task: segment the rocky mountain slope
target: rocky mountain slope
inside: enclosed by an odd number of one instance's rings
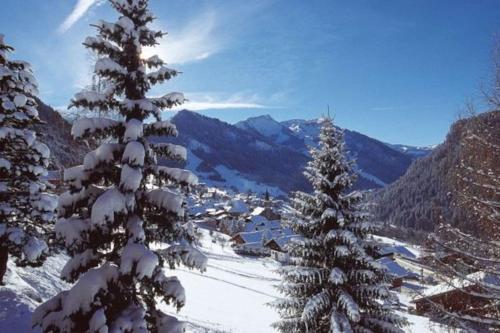
[[[473,154],[477,154],[478,146],[471,144],[469,138],[479,138],[479,142],[486,132],[492,134],[489,140],[500,141],[500,111],[495,111],[482,114],[470,119],[461,120],[453,124],[444,143],[436,147],[430,155],[414,162],[404,176],[385,188],[378,191],[374,194],[375,207],[374,212],[376,218],[386,223],[424,231],[433,231],[435,226],[440,222],[446,222],[471,232],[480,232],[478,222],[467,209],[462,208],[460,196],[464,189],[464,183],[459,181],[459,175],[463,173],[462,161]],[[481,155],[477,160],[487,165],[470,171],[488,170],[494,174],[500,174],[500,165],[498,157],[491,150],[488,154],[487,148],[483,148]],[[468,183],[480,183],[481,171],[468,173]],[[483,189],[484,194],[490,189]]]

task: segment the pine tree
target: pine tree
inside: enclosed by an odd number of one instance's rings
[[[305,174],[315,190],[313,194],[298,192],[293,197],[293,204],[297,217],[291,221],[291,226],[300,237],[289,243],[289,252],[291,265],[282,267],[279,271],[282,276],[282,282],[278,288],[285,298],[272,303],[281,316],[281,320],[273,326],[282,332],[400,332],[404,321],[386,304],[393,296],[386,287],[390,279],[384,269],[373,257],[377,248],[366,240],[367,234],[373,231],[374,226],[366,221],[366,215],[358,208],[361,196],[358,192],[347,193],[353,182],[352,163],[346,160],[344,150],[343,134],[333,126],[331,119],[327,118],[323,122],[320,134],[319,148],[311,150],[312,161],[308,163]]]
[[[204,269],[206,258],[191,245],[194,237],[190,223],[186,222],[186,205],[182,190],[196,183],[198,178],[188,171],[156,165],[158,157],[177,160],[186,159],[186,148],[168,143],[151,143],[150,136],[176,136],[177,131],[174,125],[161,119],[161,111],[184,102],[182,93],[171,93],[151,99],[145,95],[152,85],[164,82],[177,75],[177,71],[166,67],[159,57],[141,58],[142,47],[155,45],[163,32],[150,30],[147,26],[155,19],[148,9],[148,0],[110,0],[111,5],[121,15],[115,23],[100,21],[95,25],[99,36],[86,38],[84,45],[99,55],[95,65],[95,72],[105,83],[106,91],[83,91],[75,95],[70,105],[87,109],[118,112],[122,120],[102,118],[80,118],[73,124],[72,135],[77,139],[103,140],[99,147],[86,155],[82,165],[65,170],[64,179],[70,189],[60,196],[58,209],[59,219],[56,225],[56,234],[63,242],[71,257],[62,271],[62,279],[75,283],[71,289],[60,293],[37,308],[33,316],[33,325],[41,327],[43,331],[62,332],[183,332],[183,323],[159,310],[156,303],[159,299],[180,309],[185,303],[184,289],[177,278],[166,276],[162,268],[166,262],[172,268],[181,263],[192,268]],[[166,250],[152,250],[152,242],[169,242]],[[163,179],[166,187],[156,188],[152,185],[157,178]],[[147,118],[153,118],[155,122],[145,123]]]
[[[0,283],[2,283],[9,254],[17,258],[17,265],[29,265],[36,266],[42,263],[48,249],[46,241],[47,231],[51,229],[51,223],[54,219],[54,211],[57,205],[57,200],[56,196],[43,192],[47,190],[47,184],[41,180],[41,176],[46,175],[50,152],[47,146],[38,140],[35,132],[31,129],[33,125],[41,123],[38,116],[37,105],[33,97],[37,94],[37,84],[29,64],[22,61],[9,60],[8,55],[14,48],[4,43],[4,36],[0,34]]]

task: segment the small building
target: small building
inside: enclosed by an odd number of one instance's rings
[[[414,260],[416,259],[416,255],[407,248],[405,246],[399,245],[386,245],[388,246],[383,246],[380,251],[380,257],[391,257],[393,258],[397,256],[403,257],[409,259]]]
[[[434,303],[444,308],[445,310],[463,315],[475,315],[484,316],[490,314],[490,311],[498,311],[498,309],[493,309],[488,307],[489,303],[487,299],[476,296],[472,293],[484,293],[484,288],[481,287],[481,284],[490,284],[500,287],[500,277],[489,273],[481,272],[478,272],[467,275],[465,279],[458,278],[432,287],[424,291],[421,296],[412,301],[416,304],[416,313],[419,315],[431,315],[434,311]]]
[[[268,248],[270,252],[271,257],[272,257],[276,260],[281,262],[285,262],[289,259],[287,245],[292,239],[296,239],[302,237],[297,235],[292,235],[282,234],[266,242],[265,243],[264,247]]]
[[[198,227],[209,230],[217,230],[218,226],[218,221],[215,219],[210,217],[206,217],[204,218],[198,219],[194,221]]]
[[[377,261],[386,268],[389,274],[393,278],[391,287],[394,289],[399,288],[403,285],[403,279],[417,278],[417,274],[409,271],[403,267],[392,258],[386,256],[379,259]]]
[[[241,232],[232,237],[231,240],[232,241],[237,245],[247,244],[252,243],[260,243],[261,248],[262,246],[262,240],[264,235],[264,231],[255,231],[251,232]]]
[[[273,211],[273,209],[269,207],[257,207],[251,212],[251,216],[262,216],[266,218],[268,220],[281,220],[281,215]]]
[[[262,230],[276,230],[281,229],[281,221],[277,220],[268,220],[266,217],[258,215],[256,216],[250,216],[250,218],[247,218],[247,222],[245,226],[245,230],[244,231],[248,232]]]
[[[249,213],[249,209],[247,205],[243,200],[236,199],[231,201],[229,205],[225,207],[227,213],[232,215],[235,216],[239,216],[243,214],[247,214]]]

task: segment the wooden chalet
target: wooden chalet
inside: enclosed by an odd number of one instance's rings
[[[493,308],[486,298],[475,296],[474,293],[485,293],[480,283],[485,283],[500,286],[500,277],[483,272],[478,272],[467,275],[466,279],[455,279],[446,283],[442,283],[438,285],[428,289],[420,296],[413,301],[416,306],[416,313],[419,315],[431,315],[435,310],[436,305],[441,307],[448,311],[465,315],[485,316],[494,315],[499,312],[498,305]]]

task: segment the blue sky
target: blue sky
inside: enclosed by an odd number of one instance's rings
[[[278,120],[297,118],[315,119],[325,112],[328,103],[340,126],[358,131],[386,142],[425,145],[440,143],[467,98],[480,99],[479,84],[488,79],[493,36],[500,31],[500,0],[439,0],[372,0],[368,1],[304,0],[150,0],[151,8],[158,18],[154,26],[170,33],[155,51],[184,74],[152,92],[182,91],[190,101],[187,107],[232,123],[250,116],[269,114]],[[100,0],[2,0],[0,15],[1,29],[9,43],[16,47],[16,58],[30,61],[35,69],[43,100],[56,107],[67,105],[70,98],[90,81],[91,65],[89,54],[81,44],[86,36],[94,34],[94,29],[88,25],[100,19],[113,20],[116,16],[107,3]]]

